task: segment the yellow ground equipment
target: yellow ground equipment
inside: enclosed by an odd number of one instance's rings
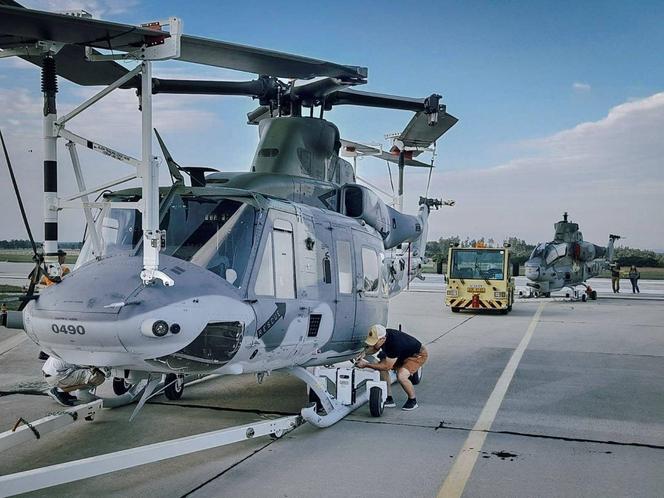
[[[511,311],[514,298],[514,291],[515,285],[511,267],[509,247],[496,248],[478,247],[467,248],[451,247],[448,254],[447,285],[445,304],[451,307],[452,312],[457,312],[463,309],[472,310],[497,310],[504,314]]]

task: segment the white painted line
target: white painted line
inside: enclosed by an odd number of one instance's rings
[[[461,497],[493,422],[500,407],[522,357],[532,337],[544,307],[547,303],[542,302],[535,313],[524,336],[515,350],[496,384],[479,417],[458,454],[448,475],[438,493],[437,498],[457,498]]]
[[[29,338],[27,336],[25,333],[22,332],[0,342],[0,355],[4,354],[22,343]]]

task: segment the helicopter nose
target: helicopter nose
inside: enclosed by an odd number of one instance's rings
[[[541,270],[539,265],[535,264],[526,264],[525,267],[525,276],[530,280],[534,281],[538,281],[540,278],[541,274]]]
[[[190,348],[200,356],[205,348],[196,346],[197,341],[207,342],[210,335],[222,337],[217,355],[227,358],[230,351],[234,354],[239,348],[245,328],[255,320],[253,309],[241,300],[235,288],[216,274],[190,263],[163,255],[161,259],[160,269],[175,280],[175,286],[166,287],[158,283],[146,286],[141,281],[142,258],[119,256],[84,265],[70,274],[59,283],[44,290],[37,300],[31,302],[24,312],[25,329],[29,336],[47,352],[55,354],[68,362],[80,365],[154,367],[149,360],[167,357]]]

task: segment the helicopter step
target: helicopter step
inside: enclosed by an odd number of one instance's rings
[[[388,394],[387,387],[387,382],[380,380],[380,373],[375,370],[358,369],[351,366],[334,366],[330,367],[314,367],[312,371],[302,367],[296,367],[289,369],[290,373],[307,384],[309,391],[309,399],[316,404],[301,409],[301,416],[308,422],[317,427],[322,428],[331,426],[368,401],[370,413],[373,417],[379,417],[383,414],[384,404]],[[390,384],[396,380],[396,376],[390,371]],[[335,394],[331,394],[331,389]]]

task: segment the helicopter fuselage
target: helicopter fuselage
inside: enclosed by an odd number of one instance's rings
[[[218,197],[175,195],[161,220],[168,234],[160,268],[175,280],[175,286],[143,285],[139,276],[141,265],[139,212],[109,208],[103,210],[97,222],[104,245],[98,258],[92,256],[91,240],[86,241],[78,267],[58,284],[45,289],[24,311],[25,331],[44,350],[72,363],[142,371],[186,373],[239,373],[267,371],[297,365],[305,366],[334,363],[353,357],[361,350],[369,325],[387,322],[388,289],[383,238],[372,227],[358,220],[327,210],[239,191],[216,188]]]

